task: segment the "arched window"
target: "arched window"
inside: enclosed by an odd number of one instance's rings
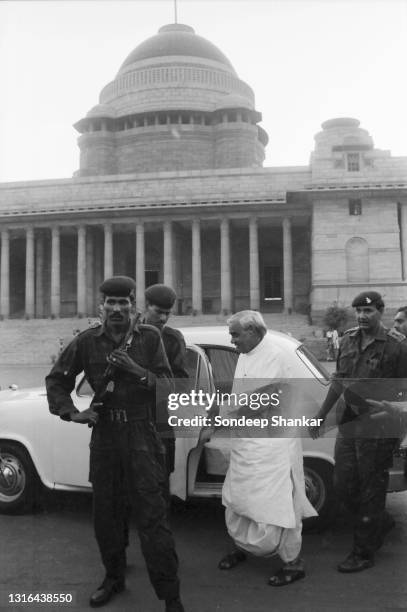
[[[363,238],[357,237],[352,237],[346,244],[345,250],[346,254],[346,262],[347,282],[365,282],[369,281],[369,250],[368,243]]]

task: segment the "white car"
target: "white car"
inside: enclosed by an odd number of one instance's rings
[[[32,389],[8,389],[0,392],[0,512],[15,513],[31,509],[39,484],[51,489],[69,491],[91,491],[88,477],[90,429],[86,426],[64,421],[49,413],[45,387]],[[220,497],[222,485],[228,462],[228,439],[216,434],[209,442],[200,427],[190,430],[187,437],[176,437],[175,471],[171,476],[171,493],[182,499],[197,497]],[[207,392],[230,392],[238,354],[232,344],[226,327],[192,327],[181,329],[186,341],[188,358],[187,367],[190,374],[190,388]],[[328,435],[315,441],[307,437],[303,439],[304,466],[307,495],[319,514],[319,520],[329,518],[333,502],[333,467],[334,429]],[[278,332],[270,331],[274,342],[284,352],[296,379],[305,379],[313,399],[320,403],[327,393],[329,382],[329,375],[317,360],[301,343],[289,336]],[[389,491],[406,490],[407,481],[404,475],[404,452],[399,452],[395,458],[395,465],[391,473]],[[72,396],[75,404],[80,411],[89,406],[92,393],[87,381],[82,376]],[[207,416],[205,407],[195,408],[193,414]],[[314,403],[310,409],[314,415],[315,407]]]

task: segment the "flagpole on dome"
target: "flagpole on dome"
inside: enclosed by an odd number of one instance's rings
[[[177,0],[174,0],[174,23],[178,23],[177,18]]]

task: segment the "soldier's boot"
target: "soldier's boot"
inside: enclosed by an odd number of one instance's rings
[[[368,558],[364,558],[354,552],[351,552],[346,559],[337,566],[337,570],[342,573],[350,573],[359,572],[369,568],[373,567],[374,563],[373,557]]]
[[[116,578],[106,577],[102,583],[90,597],[89,603],[91,607],[100,607],[108,603],[115,594],[119,593],[125,589],[125,583],[124,578]]]
[[[168,600],[166,600],[165,605],[165,612],[185,612],[185,610],[182,603],[180,597],[175,598]]]

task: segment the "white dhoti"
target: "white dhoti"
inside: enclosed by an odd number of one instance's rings
[[[232,444],[230,465],[225,481],[222,494],[222,500],[226,508],[225,516],[228,532],[238,547],[254,555],[267,556],[278,553],[285,562],[293,561],[299,554],[301,549],[302,518],[316,515],[316,512],[306,497],[302,461],[301,441],[297,439],[233,439]]]
[[[231,457],[222,492],[222,501],[226,508],[225,517],[228,531],[238,547],[255,555],[267,556],[278,553],[284,562],[292,561],[298,557],[301,547],[302,518],[316,516],[316,512],[306,497],[304,478],[301,440],[294,438],[242,438],[234,437],[230,440],[231,448]],[[271,338],[267,336],[252,351],[239,357],[232,391],[237,393],[253,391],[259,383],[255,379],[281,380],[290,378],[290,368],[285,366],[284,355],[274,347]]]

